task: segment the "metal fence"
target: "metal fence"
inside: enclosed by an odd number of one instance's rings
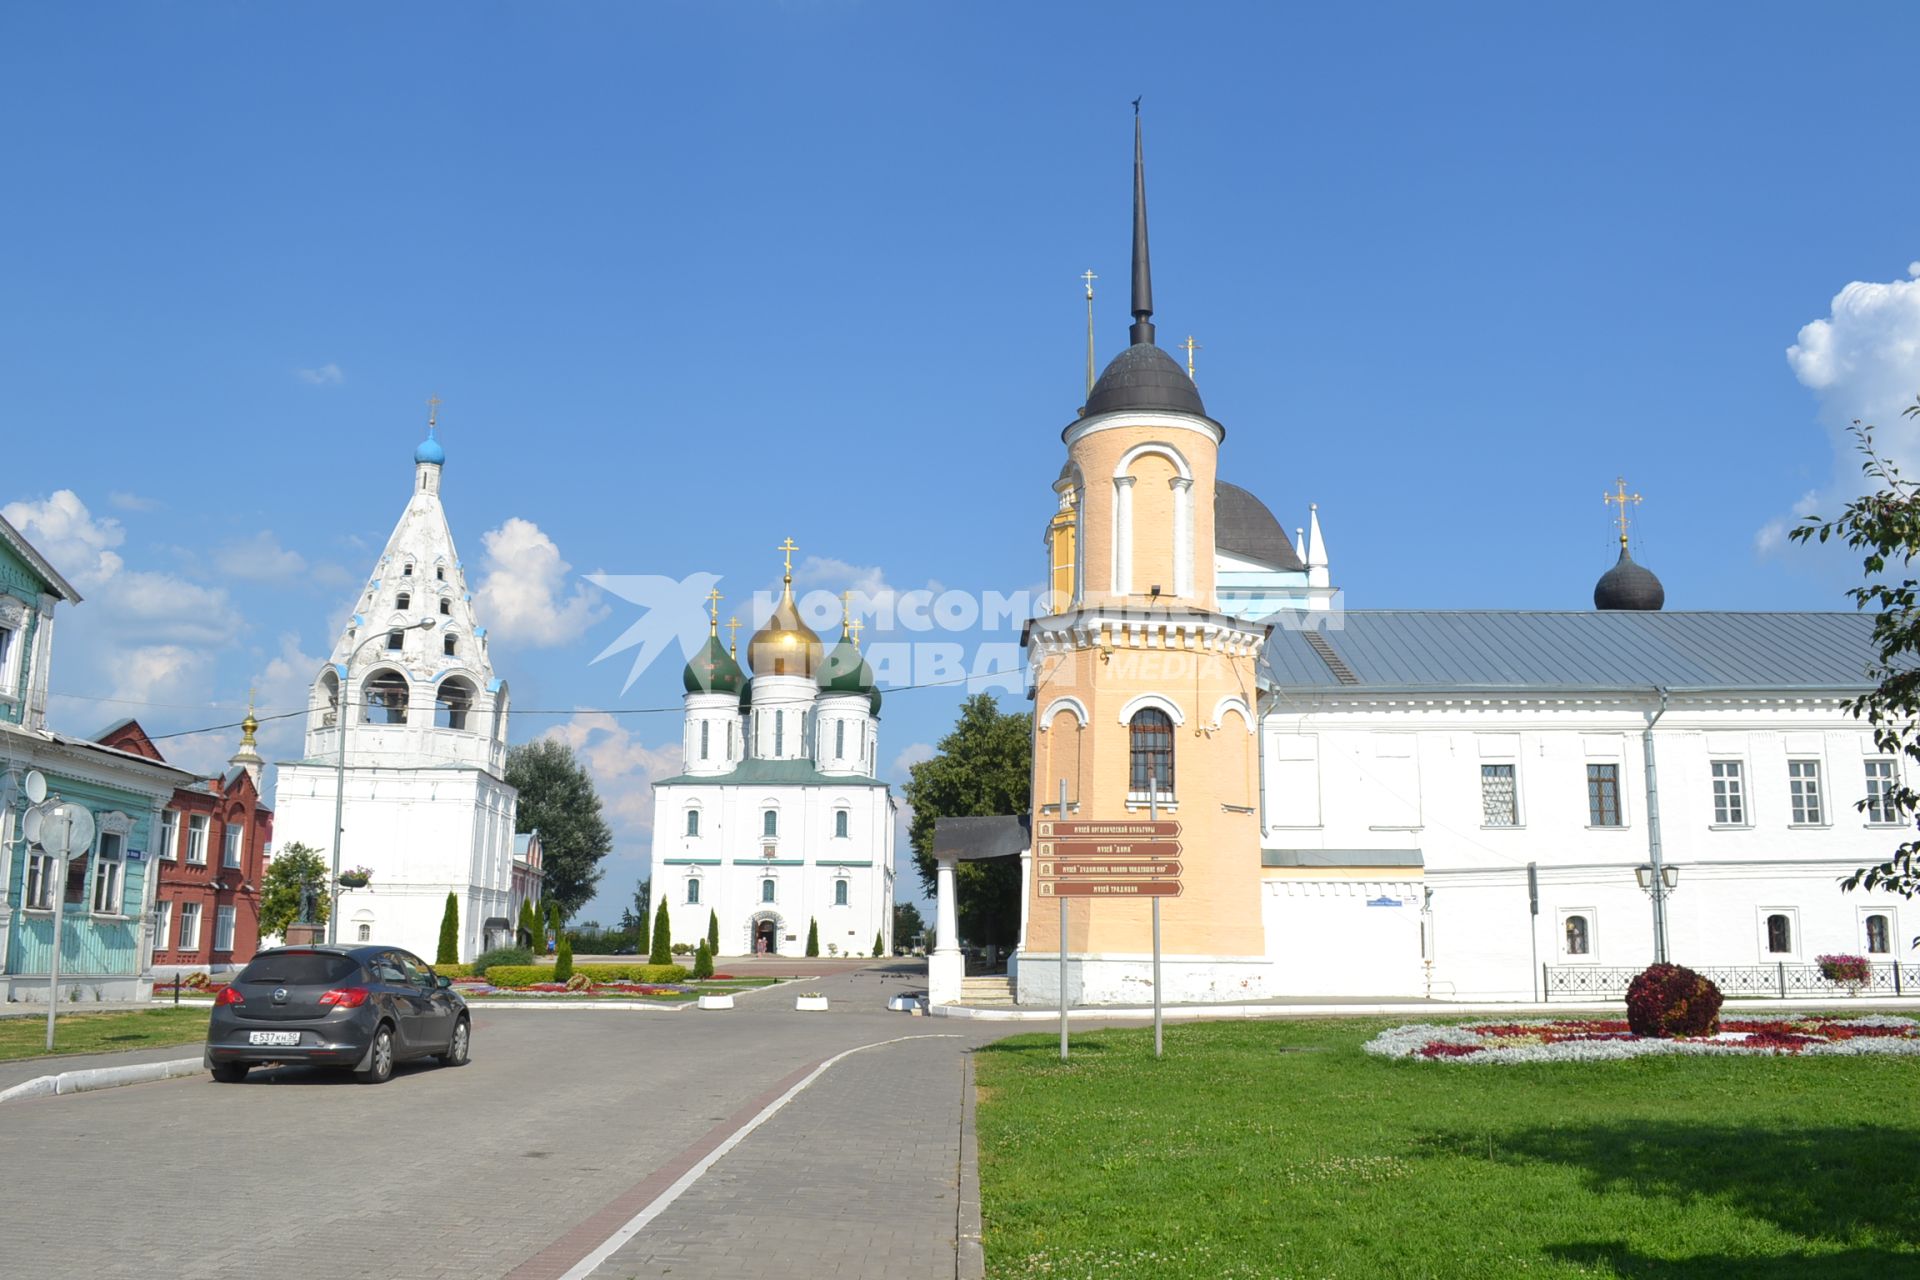
[[[1747,966],[1695,966],[1694,970],[1714,982],[1724,995],[1732,997],[1825,998],[1848,995],[1855,987],[1825,979],[1818,965],[1778,963]],[[1546,1000],[1623,999],[1633,978],[1643,970],[1636,968],[1580,966],[1554,966],[1542,964],[1542,988]],[[1869,980],[1856,989],[1860,995],[1920,995],[1920,965],[1871,962]]]

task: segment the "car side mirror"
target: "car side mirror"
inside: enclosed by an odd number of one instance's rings
[[[449,989],[452,985],[452,979],[444,975],[436,975],[436,981],[437,987],[442,990]]]

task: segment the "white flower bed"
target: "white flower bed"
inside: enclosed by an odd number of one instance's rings
[[[1920,1020],[1882,1015],[1857,1018],[1784,1017],[1775,1019],[1723,1018],[1719,1036],[1669,1039],[1633,1036],[1623,1020],[1518,1020],[1451,1025],[1409,1024],[1383,1031],[1363,1046],[1367,1052],[1384,1057],[1428,1061],[1472,1063],[1574,1062],[1613,1060],[1663,1054],[1826,1056],[1895,1055],[1920,1056]]]

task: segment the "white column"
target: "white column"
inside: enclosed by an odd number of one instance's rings
[[[961,997],[964,975],[964,958],[959,948],[957,922],[956,859],[948,856],[937,861],[936,916],[936,948],[929,958],[929,1004],[957,1004]]]
[[[1135,478],[1131,476],[1115,477],[1115,527],[1112,554],[1114,593],[1122,595],[1131,594],[1133,573],[1132,494]]]
[[[1194,551],[1192,489],[1192,479],[1176,476],[1169,482],[1173,491],[1174,579],[1174,593],[1176,597],[1185,598],[1192,596],[1194,580]]]
[[[1027,935],[1029,896],[1031,891],[1032,859],[1032,851],[1030,847],[1020,854],[1021,879],[1020,914],[1015,953],[1019,955],[1025,952],[1027,945]]]

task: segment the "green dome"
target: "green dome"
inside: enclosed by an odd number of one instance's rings
[[[739,702],[739,710],[743,713],[750,711],[752,695],[752,681],[749,677],[740,687]]]
[[[816,674],[816,682],[822,693],[864,694],[872,692],[874,685],[874,674],[851,639],[843,633],[843,637],[826,659]]]
[[[733,693],[742,689],[746,678],[738,664],[715,635],[710,637],[706,645],[687,666],[683,673],[683,684],[687,693]]]
[[[871,691],[869,699],[870,715],[877,719],[881,708],[882,698],[880,691],[876,687]]]

